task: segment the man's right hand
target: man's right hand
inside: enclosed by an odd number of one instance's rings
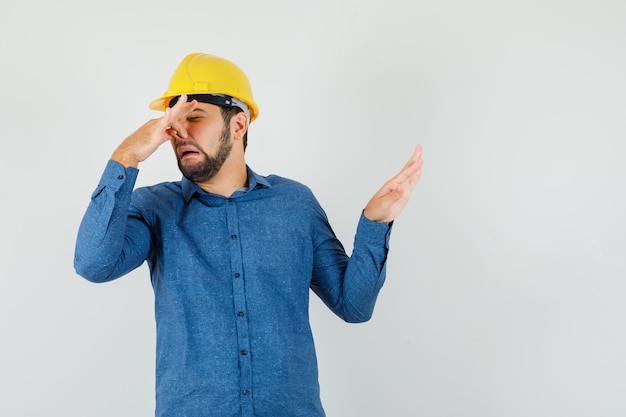
[[[187,102],[187,95],[182,95],[176,104],[172,107],[166,109],[165,113],[162,117],[150,120],[123,141],[114,152],[111,159],[121,164],[125,167],[137,167],[139,163],[143,161],[153,154],[159,146],[177,136],[183,138],[187,138],[187,133],[184,127],[180,122],[181,119],[185,119],[187,115],[197,107],[197,100]]]

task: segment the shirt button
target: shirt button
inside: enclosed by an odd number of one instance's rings
[[[240,273],[236,273],[234,274],[235,278],[240,278],[241,274],[240,276]]]
[[[231,235],[231,239],[234,240],[238,239],[237,238],[237,235]]]
[[[242,394],[247,396],[249,394],[249,390],[243,390]]]
[[[228,198],[227,200],[228,202],[232,202],[234,200],[232,198]]]
[[[241,353],[242,356],[245,356],[249,353],[245,350],[242,350]]]
[[[239,311],[237,314],[239,317],[243,317],[245,314],[243,311]]]
[[[124,179],[124,175],[118,175],[117,179],[118,178],[120,180]]]

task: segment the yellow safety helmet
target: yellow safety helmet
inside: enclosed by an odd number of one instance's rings
[[[154,110],[165,111],[172,98],[182,95],[195,95],[216,96],[221,98],[225,96],[227,100],[219,105],[240,106],[239,100],[249,107],[242,110],[249,110],[250,122],[255,120],[259,112],[258,106],[253,99],[251,87],[248,79],[244,72],[232,62],[214,55],[199,53],[193,53],[186,56],[179,65],[171,78],[167,91],[160,97],[152,101],[149,107]],[[227,98],[233,98],[232,102]]]

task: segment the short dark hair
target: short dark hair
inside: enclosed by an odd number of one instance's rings
[[[244,111],[239,107],[231,107],[219,106],[220,108],[223,119],[225,125],[228,125],[233,116]],[[247,129],[244,135],[243,140],[244,152],[247,147],[247,140],[248,133]]]

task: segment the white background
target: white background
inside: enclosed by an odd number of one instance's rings
[[[626,416],[626,303],[626,196],[626,4],[623,0],[331,1],[116,1],[4,1],[0,7],[0,110],[2,195],[0,285],[0,416],[151,417],[154,407],[154,329],[152,292],[146,266],[113,283],[94,285],[75,275],[72,264],[76,230],[106,161],[119,142],[156,113],[147,104],[163,92],[178,62],[189,52],[209,52],[233,60],[249,75],[261,113],[250,132],[248,163],[260,174],[275,173],[302,181],[314,190],[348,251],[361,208],[380,185],[400,169],[417,143],[423,144],[425,164],[421,182],[393,229],[387,279],[371,322],[359,325],[344,324],[313,298],[311,316],[319,356],[323,401],[329,417],[407,416]],[[167,145],[141,166],[140,185],[181,178]]]

